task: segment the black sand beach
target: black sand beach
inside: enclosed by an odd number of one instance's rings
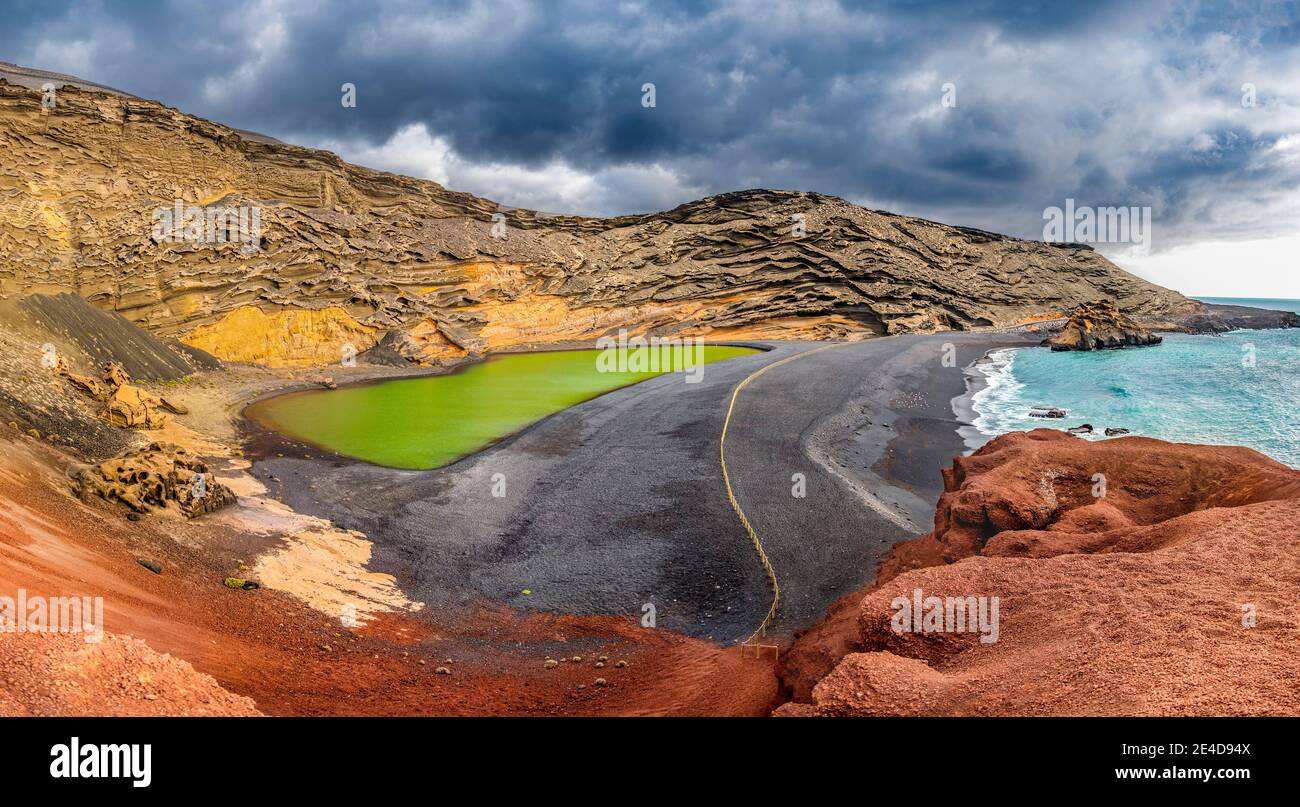
[[[771,600],[770,586],[752,546],[728,502],[720,472],[717,444],[732,389],[764,365],[823,346],[819,343],[764,343],[771,351],[708,366],[701,384],[685,384],[682,375],[659,377],[570,408],[453,465],[427,472],[402,471],[334,458],[263,455],[253,472],[291,507],[366,533],[375,545],[371,569],[394,574],[408,595],[439,607],[485,600],[565,613],[644,616],[652,605],[656,625],[722,643],[744,638],[759,624]],[[926,531],[942,485],[939,470],[965,449],[950,403],[966,391],[965,366],[995,347],[1037,343],[1038,336],[1015,333],[946,333],[882,338],[838,345],[788,362],[754,380],[737,399],[726,447],[735,494],[760,536],[779,577],[783,597],[772,633],[786,636],[817,621],[836,598],[869,582],[880,558],[894,542]]]

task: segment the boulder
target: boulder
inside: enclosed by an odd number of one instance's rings
[[[1094,301],[1078,305],[1060,332],[1046,341],[1053,351],[1090,350],[1108,349],[1159,344],[1162,338],[1139,325],[1109,301]]]
[[[183,415],[188,414],[188,408],[181,404],[164,397],[160,397],[159,400],[161,407],[174,414]]]
[[[123,384],[116,388],[108,398],[104,417],[113,425],[126,428],[158,429],[163,427],[169,419],[161,399],[139,388],[129,384]]]
[[[147,513],[154,509],[176,508],[184,515],[190,518],[219,509],[236,501],[235,494],[226,486],[216,481],[204,463],[189,454],[182,448],[166,443],[152,443],[147,447],[98,464],[78,467],[71,471],[74,493],[82,498],[92,495],[125,505],[136,513]]]
[[[1300,689],[1264,676],[1242,676],[1239,670],[1293,670],[1300,662],[1294,631],[1295,581],[1300,572],[1294,525],[1300,517],[1300,473],[1247,448],[1169,443],[1138,436],[1108,441],[1087,441],[1056,430],[1003,434],[947,469],[932,533],[894,546],[870,587],[837,603],[827,620],[805,632],[781,658],[782,683],[798,701],[779,708],[777,715],[1153,715],[1288,715],[1300,712]],[[932,600],[942,606],[934,623],[898,620],[908,602],[932,612]]]
[[[1029,414],[1032,417],[1057,419],[1066,417],[1067,411],[1053,407],[1034,407]]]
[[[55,370],[58,374],[66,378],[72,386],[93,399],[105,402],[104,418],[113,425],[124,428],[160,429],[169,421],[166,412],[185,414],[188,410],[183,406],[159,397],[131,384],[129,375],[120,363],[113,361],[104,362],[100,379],[79,375],[71,372],[61,356]]]

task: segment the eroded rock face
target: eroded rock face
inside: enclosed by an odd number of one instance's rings
[[[1297,614],[1293,582],[1300,573],[1300,473],[1247,448],[1172,444],[1136,436],[1093,443],[1052,429],[1002,435],[948,471],[932,534],[896,546],[874,585],[800,640],[782,662],[795,701],[777,711],[782,715],[1056,714],[1294,714],[1300,707],[1300,692],[1284,682],[1300,660],[1300,651],[1289,636]],[[998,601],[996,641],[980,630],[897,629],[901,603],[929,599]]]
[[[226,486],[216,481],[206,465],[179,447],[165,443],[153,443],[146,447],[94,465],[76,467],[71,472],[74,493],[79,497],[95,496],[125,505],[136,513],[146,513],[153,509],[175,508],[182,514],[190,518],[219,509],[236,501],[235,494]]]
[[[755,190],[710,197],[663,213],[598,219],[514,210],[428,182],[352,166],[330,153],[242,137],[232,130],[135,97],[63,87],[55,110],[42,110],[37,90],[0,83],[0,142],[7,157],[0,166],[0,290],[7,294],[65,288],[160,335],[192,343],[222,358],[275,364],[335,362],[347,341],[361,354],[395,330],[411,337],[392,352],[428,360],[518,345],[590,340],[621,328],[717,338],[825,338],[1004,325],[1059,315],[1083,301],[1109,296],[1125,311],[1165,315],[1196,307],[1182,296],[1127,274],[1087,247],[1032,242],[867,209],[815,193]],[[257,207],[262,234],[255,244],[177,242],[153,238],[154,211],[177,202],[206,210]]]
[[[1027,555],[1039,557],[1066,552],[1112,550],[1122,543],[1123,536],[1106,534],[1111,529],[1164,522],[1198,509],[1236,506],[1280,498],[1300,498],[1300,473],[1244,447],[1173,444],[1145,437],[1127,437],[1093,444],[1057,430],[1041,429],[997,437],[970,456],[954,458],[952,467],[943,471],[945,490],[937,505],[933,532],[916,540],[919,544],[933,543],[946,564],[974,555]]]
[[[167,413],[183,413],[183,409],[165,399],[130,384],[130,378],[121,364],[115,361],[105,362],[100,379],[75,374],[69,370],[65,361],[60,357],[55,371],[66,378],[73,387],[91,397],[105,403],[103,416],[110,424],[123,428],[138,428],[150,430],[163,428],[169,419]]]
[[[1078,350],[1085,351],[1160,344],[1162,337],[1141,326],[1108,301],[1092,301],[1077,306],[1061,332],[1046,341],[1053,351],[1065,351]]]

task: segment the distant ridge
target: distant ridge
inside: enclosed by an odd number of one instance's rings
[[[715,195],[657,213],[604,218],[538,213],[447,189],[436,183],[350,165],[334,154],[256,137],[92,82],[25,68],[6,68],[15,81],[0,84],[0,139],[10,145],[0,171],[0,200],[8,226],[0,235],[0,291],[7,293],[72,291],[161,335],[176,338],[230,361],[313,363],[335,355],[344,343],[362,352],[383,341],[401,346],[407,360],[430,361],[519,346],[583,343],[616,331],[704,336],[710,339],[849,339],[900,333],[1002,327],[1058,318],[1082,301],[1112,299],[1125,313],[1172,319],[1198,308],[1193,301],[1127,273],[1087,246],[1038,242],[866,208],[816,192],[752,189]],[[250,252],[234,244],[154,242],[151,223],[154,210],[179,204],[257,208],[263,229]],[[63,82],[56,109],[41,109],[40,81]]]

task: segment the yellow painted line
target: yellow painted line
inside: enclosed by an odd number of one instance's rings
[[[760,376],[770,370],[805,356],[809,356],[846,343],[835,343],[796,354],[764,366],[738,383],[733,391],[724,421],[719,444],[719,456],[723,480],[730,503],[739,518],[757,553],[770,582],[773,595],[768,612],[759,626],[746,642],[752,642],[765,633],[775,616],[780,600],[780,587],[776,572],[767,556],[761,540],[754,529],[739,502],[731,484],[726,458],[726,439],[738,396],[743,389]]]

